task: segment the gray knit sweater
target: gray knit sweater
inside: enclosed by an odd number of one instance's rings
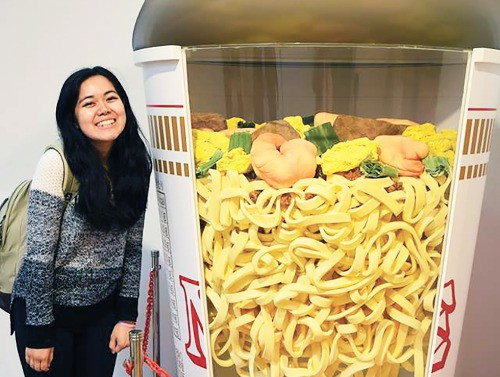
[[[96,304],[116,292],[126,312],[136,312],[139,292],[144,214],[136,224],[126,231],[94,231],[82,216],[76,213],[73,199],[66,207],[62,190],[63,168],[62,160],[56,151],[49,150],[41,158],[32,181],[28,210],[27,251],[13,287],[13,298],[19,297],[26,301],[27,326],[45,326],[54,322],[53,305],[76,307],[84,307]],[[133,319],[124,314],[121,319]],[[131,305],[136,308],[125,308]]]

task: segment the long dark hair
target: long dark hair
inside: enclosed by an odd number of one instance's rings
[[[63,142],[65,154],[69,165],[72,172],[79,182],[79,192],[76,203],[76,211],[82,215],[98,230],[125,229],[133,225],[140,217],[146,208],[149,182],[152,166],[150,156],[136,118],[133,112],[127,95],[122,85],[113,73],[103,67],[98,66],[79,70],[70,75],[63,84],[57,104],[56,111],[56,117],[58,129]],[[81,85],[86,79],[98,75],[103,76],[111,82],[124,105],[126,116],[125,128],[114,142],[109,153],[107,171],[103,165],[97,152],[90,141],[76,125],[75,110]]]

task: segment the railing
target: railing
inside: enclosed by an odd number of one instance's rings
[[[143,370],[144,356],[142,348],[143,342],[143,334],[141,330],[133,330],[129,332],[130,342],[130,347],[131,375],[133,377],[143,377]]]
[[[151,250],[152,266],[150,273],[150,281],[149,281],[144,332],[140,330],[133,330],[129,332],[130,346],[130,358],[123,363],[124,367],[127,373],[133,377],[144,377],[143,366],[145,363],[154,373],[155,377],[171,377],[168,373],[160,367],[160,334],[159,277],[159,271],[161,267],[159,264],[159,250]],[[152,350],[153,358],[150,358],[147,354],[149,335],[149,330],[152,322]]]

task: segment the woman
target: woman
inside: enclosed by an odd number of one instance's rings
[[[151,161],[124,88],[111,72],[101,67],[78,70],[66,80],[61,90],[56,110],[57,125],[69,166],[79,185],[78,195],[66,205],[62,188],[64,168],[60,155],[54,150],[47,150],[40,160],[32,181],[28,209],[27,252],[13,287],[12,322],[20,358],[25,376],[87,377],[112,376],[118,352],[129,345],[129,331],[134,328],[137,315],[140,278],[142,238],[151,166]]]

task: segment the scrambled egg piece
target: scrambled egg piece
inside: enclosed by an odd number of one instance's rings
[[[457,131],[455,130],[447,129],[443,129],[437,134],[441,136],[441,138],[442,138],[450,141],[452,145],[452,150],[455,151],[456,151],[457,136]]]
[[[403,135],[417,141],[426,142],[426,139],[430,136],[436,134],[436,125],[429,123],[424,124],[415,126],[411,126],[407,127],[403,133]]]
[[[217,150],[224,152],[228,151],[229,143],[229,138],[222,132],[217,132],[198,130],[194,129],[196,130],[192,130],[193,136],[193,141],[195,152],[194,154],[196,167],[210,160],[210,159]]]
[[[336,144],[322,155],[320,159],[322,169],[324,174],[329,175],[338,172],[347,171],[358,167],[364,159],[378,160],[378,155],[377,151],[378,147],[378,143],[365,137],[338,143]]]
[[[245,120],[241,118],[235,117],[233,117],[226,120],[227,128],[230,130],[236,130],[238,127],[238,123],[241,122],[245,122]]]
[[[440,134],[436,134],[431,137],[429,137],[426,143],[428,144],[430,153],[433,155],[438,156],[447,151],[454,151],[454,143],[450,140],[446,138],[443,138]]]
[[[310,129],[312,127],[309,125],[304,125],[303,120],[301,116],[289,116],[282,119],[284,120],[290,124],[299,134],[302,139],[306,138],[305,137],[304,132]]]
[[[244,173],[248,172],[251,164],[250,155],[246,154],[242,147],[237,147],[226,153],[223,156],[217,163],[217,170],[222,171],[235,170],[239,173]]]
[[[414,140],[426,143],[429,147],[429,154],[433,156],[438,156],[447,157],[451,167],[453,166],[454,160],[454,153],[456,149],[457,135],[457,131],[449,129],[445,129],[439,132],[436,132],[436,126],[430,123],[426,123],[419,126],[410,126],[403,132],[403,136],[411,137]]]
[[[445,157],[447,158],[451,168],[452,166],[453,168],[453,164],[455,156],[455,155],[454,151],[450,150],[444,152],[439,156]]]

